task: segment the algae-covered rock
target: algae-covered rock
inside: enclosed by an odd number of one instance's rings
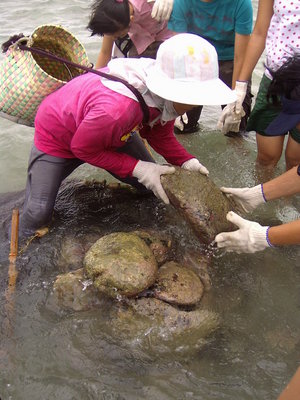
[[[220,190],[209,177],[203,175],[195,171],[188,171],[177,167],[175,173],[161,176],[161,183],[171,203],[185,219],[190,225],[201,242],[207,244],[211,243],[217,234],[224,231],[230,231],[234,230],[234,226],[226,220],[226,214],[232,210],[237,210],[237,206],[232,199],[228,199]]]
[[[154,296],[159,299],[167,302],[173,304],[188,306],[197,304],[200,301],[203,294],[204,287],[201,281],[195,272],[173,261],[171,261],[163,265],[159,270],[154,291]]]
[[[151,250],[142,239],[133,233],[123,233],[119,232],[104,236],[94,243],[86,254],[83,263],[87,276],[92,280],[95,287],[100,291],[114,297],[118,295],[130,296],[134,296],[152,285],[156,279],[157,269],[157,263]]]
[[[159,266],[167,262],[170,257],[173,250],[172,247],[172,239],[164,235],[159,235],[159,233],[151,231],[152,232],[148,232],[144,230],[140,230],[132,232],[137,235],[148,245],[154,256]]]
[[[54,287],[52,302],[59,306],[63,308],[70,309],[76,311],[80,311],[87,310],[98,305],[99,301],[98,292],[88,280],[84,273],[82,268],[75,271],[64,274],[58,275],[54,284],[53,289]]]

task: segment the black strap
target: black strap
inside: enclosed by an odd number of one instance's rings
[[[115,42],[114,42],[116,46],[124,56],[125,57],[127,58],[129,50],[133,47],[133,43],[129,36],[127,35],[124,37],[122,37],[115,40]]]
[[[143,114],[143,123],[149,123],[149,110],[147,105],[142,95],[134,86],[130,84],[125,80],[116,76],[104,73],[92,68],[79,64],[73,62],[62,58],[41,49],[27,46],[19,43],[18,47],[22,50],[26,50],[40,55],[46,57],[50,58],[58,62],[65,64],[90,72],[94,73],[110,80],[120,82],[133,92],[140,104]]]

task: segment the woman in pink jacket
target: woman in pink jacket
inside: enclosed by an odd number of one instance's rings
[[[169,201],[161,185],[160,175],[174,173],[174,166],[156,164],[146,148],[143,141],[135,131],[137,126],[142,137],[146,139],[152,148],[171,164],[190,170],[198,171],[203,174],[208,174],[208,170],[179,143],[173,133],[174,121],[176,117],[200,104],[210,105],[228,103],[235,100],[235,95],[218,77],[218,64],[216,50],[207,41],[195,35],[189,34],[180,34],[169,39],[161,45],[156,60],[148,59],[117,59],[110,62],[106,70],[112,75],[117,76],[130,83],[142,96],[149,111],[149,122],[143,122],[143,113],[135,94],[122,83],[102,78],[90,72],[75,78],[43,100],[36,115],[34,143],[29,162],[25,201],[20,223],[20,234],[28,236],[50,222],[57,194],[62,181],[81,164],[85,162],[108,171],[117,178],[138,188],[150,190],[167,205]]]

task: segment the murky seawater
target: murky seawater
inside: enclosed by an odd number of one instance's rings
[[[157,213],[163,211],[157,203],[147,203],[139,210],[136,203],[128,202],[120,208],[97,208],[97,204],[83,212],[72,196],[72,184],[69,188],[73,206],[58,205],[54,229],[49,236],[35,242],[17,259],[18,277],[15,291],[10,293],[7,279],[9,270],[7,227],[13,206],[21,207],[28,157],[33,137],[32,129],[0,119],[0,241],[0,323],[1,327],[0,354],[0,399],[120,399],[162,399],[232,400],[275,399],[294,373],[299,363],[300,340],[299,297],[300,281],[299,248],[272,250],[253,255],[237,255],[215,252],[209,270],[212,282],[210,294],[211,307],[222,316],[221,327],[200,350],[181,339],[171,344],[152,343],[151,335],[120,340],[111,327],[109,303],[98,309],[82,312],[53,310],[48,304],[56,274],[62,272],[62,266],[58,263],[61,242],[69,235],[82,235],[89,226],[94,230],[96,226],[114,230],[143,228],[154,222],[158,229],[167,231],[178,237],[184,232],[173,222],[163,227]],[[219,108],[205,108],[201,122],[202,133],[177,138],[210,170],[210,176],[218,185],[237,186],[255,185],[259,181],[254,165],[256,146],[253,134],[243,138],[226,138],[214,130]],[[90,1],[68,0],[62,1],[45,0],[13,1],[3,0],[0,4],[0,35],[1,43],[11,35],[19,32],[30,33],[39,25],[46,23],[61,24],[73,32],[85,45],[91,61],[95,61],[99,46],[99,38],[90,38],[85,28],[88,20]],[[265,225],[299,218],[299,197],[284,201],[277,201],[255,211],[250,217]],[[91,167],[83,166],[72,175],[78,179],[110,179],[109,175]],[[183,234],[181,245],[183,249],[191,247],[193,239]],[[260,63],[254,75],[254,92],[263,69]],[[276,173],[283,172],[284,167],[281,161]],[[137,220],[132,217],[132,209],[138,211]],[[86,199],[87,204],[92,199],[89,193]]]

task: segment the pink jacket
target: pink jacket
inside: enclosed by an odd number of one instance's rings
[[[129,133],[137,126],[141,125],[143,115],[139,103],[106,87],[101,83],[101,79],[97,74],[87,73],[75,78],[59,89],[45,98],[39,108],[35,120],[35,134],[34,141],[37,148],[47,154],[63,158],[77,158],[92,165],[102,168],[121,177],[131,176],[134,168],[138,160],[126,154],[117,153],[116,150],[125,144]],[[156,123],[152,129],[148,125],[140,128],[140,135],[147,140],[151,147],[171,164],[180,166],[186,161],[193,158],[177,140],[173,132],[174,120],[162,126],[160,122]],[[150,121],[156,118],[160,113],[158,109],[150,107]]]
[[[143,53],[150,44],[157,41],[164,41],[175,34],[167,28],[167,21],[158,22],[154,19],[151,16],[152,9],[155,1],[150,2],[150,3],[145,0],[129,0],[134,9],[134,19],[132,24],[128,33],[136,48],[138,53],[139,54]]]

